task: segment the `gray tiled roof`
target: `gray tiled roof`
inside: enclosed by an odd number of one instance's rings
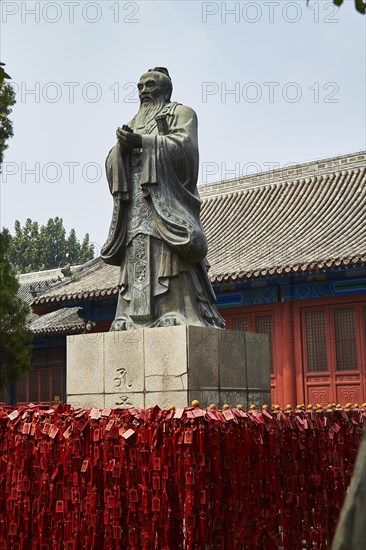
[[[209,185],[200,186],[202,201],[202,219],[209,244],[208,258],[211,265],[211,282],[303,270],[320,269],[332,266],[365,263],[366,259],[366,151],[305,164],[293,168],[264,173]],[[32,303],[37,304],[87,299],[94,297],[117,294],[119,267],[105,265],[99,257],[73,270],[73,276],[63,279],[45,290],[42,287]]]
[[[94,297],[101,297],[110,295],[118,292],[117,286],[119,274],[119,267],[107,265],[98,257],[88,262],[82,266],[76,269],[72,268],[72,276],[64,279],[45,292],[41,291],[39,295],[33,300],[33,304],[58,302],[63,301],[88,299]]]
[[[67,307],[39,316],[33,314],[30,325],[30,329],[37,335],[46,334],[58,334],[66,332],[68,333],[73,332],[80,332],[84,329],[85,323],[84,319],[81,318],[79,314],[82,308],[78,307]]]
[[[328,266],[362,262],[366,262],[366,152],[299,166],[290,170],[293,175],[289,178],[288,169],[200,187],[200,192],[203,199],[202,218],[209,244],[210,275],[213,281],[320,268]]]

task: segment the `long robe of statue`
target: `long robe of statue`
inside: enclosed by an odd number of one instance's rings
[[[207,241],[199,218],[201,202],[197,191],[198,161],[197,116],[191,108],[177,103],[170,102],[169,82],[170,78],[166,69],[157,68],[142,76],[139,82],[141,106],[139,111],[126,127],[130,132],[141,135],[141,147],[132,149],[119,142],[111,149],[106,161],[107,178],[114,201],[113,215],[108,238],[102,250],[102,258],[107,263],[120,266],[119,297],[116,314],[111,330],[124,330],[136,328],[178,325],[183,324],[204,326],[223,327],[224,323],[214,304],[215,298],[207,273]],[[149,88],[157,90],[160,86],[159,101],[148,102]]]

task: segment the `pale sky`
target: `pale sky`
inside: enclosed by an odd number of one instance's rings
[[[67,231],[74,227],[80,239],[88,231],[98,253],[108,234],[112,205],[104,173],[104,159],[115,142],[116,127],[128,122],[138,109],[135,85],[142,73],[154,66],[167,66],[173,81],[173,100],[192,106],[198,114],[200,149],[200,182],[208,183],[262,170],[365,149],[365,17],[356,12],[353,0],[347,0],[339,10],[330,0],[306,1],[271,0],[232,2],[168,1],[11,1],[1,0],[1,57],[17,88],[17,103],[13,110],[14,136],[5,155],[1,185],[0,225],[12,229],[17,218],[23,224],[27,217],[42,223],[55,216],[62,217]]]

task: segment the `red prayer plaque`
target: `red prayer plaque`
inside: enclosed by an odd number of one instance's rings
[[[60,500],[56,501],[56,513],[64,513],[64,502],[63,500]]]
[[[105,429],[106,431],[110,431],[114,424],[114,420],[109,420],[107,424]]]
[[[159,457],[154,457],[153,460],[153,470],[155,470],[159,471],[161,468],[161,461]]]
[[[55,426],[53,426],[50,431],[49,433],[49,437],[53,439],[55,438],[59,430],[59,428]]]
[[[22,433],[24,434],[28,434],[30,433],[31,425],[30,423],[24,423],[22,429]]]
[[[129,438],[136,433],[135,432],[134,430],[130,428],[131,429],[129,429],[122,434],[122,437],[127,440]]]
[[[115,478],[119,478],[121,475],[122,468],[120,464],[115,464],[112,470],[112,477]]]
[[[191,429],[189,429],[185,431],[184,436],[184,443],[187,444],[192,444],[193,440],[193,430]]]
[[[161,498],[156,497],[152,498],[152,511],[155,512],[159,512],[160,510],[160,499]]]
[[[204,411],[201,409],[194,409],[192,412],[195,418],[196,417],[204,417],[206,413],[206,411]]]
[[[198,464],[200,467],[204,467],[205,465],[205,455],[203,453],[199,453],[201,454],[198,454],[197,459]]]
[[[117,540],[122,538],[122,530],[120,526],[119,525],[115,525],[114,527],[113,525],[113,533],[114,539],[118,539]]]
[[[94,447],[93,456],[94,461],[95,463],[98,459],[99,461],[100,455],[100,449],[99,445],[97,445]]]
[[[107,509],[108,508],[113,508],[115,505],[115,500],[114,495],[109,495],[106,500]]]
[[[184,412],[184,408],[177,408],[176,410],[173,418],[176,419],[178,419],[182,418]]]
[[[82,472],[86,472],[88,468],[89,464],[89,459],[85,459],[82,464],[81,469],[80,471]]]
[[[152,486],[154,490],[160,490],[160,478],[156,476],[155,475],[152,479]]]
[[[16,410],[13,411],[13,412],[8,415],[8,417],[10,420],[14,420],[19,416],[19,412]]]
[[[92,419],[98,420],[100,416],[99,410],[96,408],[92,408],[89,414],[89,417]]]
[[[111,409],[107,408],[104,408],[101,413],[101,416],[108,417],[111,413]]]
[[[25,493],[26,492],[30,491],[31,483],[29,479],[23,479],[22,482],[22,489]]]
[[[223,413],[222,413],[227,421],[231,420],[235,418],[233,412],[229,409],[225,410],[224,409]]]
[[[194,471],[187,471],[185,475],[186,485],[194,485],[195,481]]]
[[[186,524],[187,528],[194,528],[195,524],[195,516],[192,514],[186,516]]]
[[[50,481],[54,481],[54,480],[56,477],[58,473],[58,467],[57,465],[53,472],[50,479],[52,480]]]
[[[71,425],[62,433],[64,434],[62,434],[65,439],[69,439],[69,438],[71,434]]]
[[[135,503],[138,502],[138,493],[137,489],[130,489],[129,492],[129,498],[131,503]]]
[[[42,433],[47,435],[50,431],[51,427],[51,424],[46,422],[44,425],[43,430],[42,428]]]

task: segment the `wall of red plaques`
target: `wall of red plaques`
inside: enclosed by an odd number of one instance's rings
[[[147,409],[72,409],[67,404],[50,409],[30,405],[16,409],[0,408],[0,550],[108,550],[117,549],[144,550],[193,550],[325,549],[329,546],[350,478],[366,413],[363,409],[276,413],[252,411],[248,413],[239,408],[219,410],[195,407],[173,410]]]

